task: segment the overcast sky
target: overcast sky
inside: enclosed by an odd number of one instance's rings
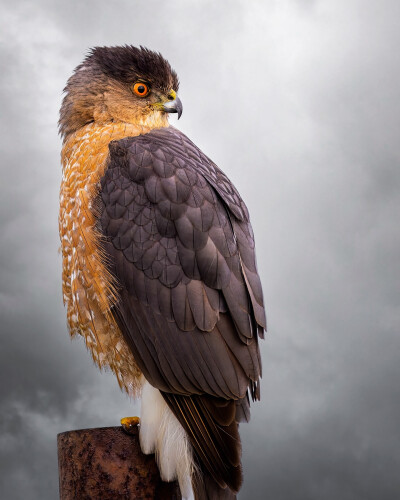
[[[6,500],[56,500],[58,493],[56,434],[71,429],[117,425],[121,416],[136,414],[138,408],[121,393],[112,375],[98,372],[80,340],[70,342],[61,295],[61,260],[58,254],[58,194],[61,175],[59,156],[61,144],[57,132],[58,111],[65,82],[91,45],[139,44],[162,52],[179,74],[184,112],[178,126],[229,175],[245,199],[251,212],[270,329],[262,348],[264,371],[261,402],[254,405],[252,423],[241,426],[244,454],[244,484],[239,500],[394,500],[400,493],[400,314],[399,310],[400,126],[400,1],[392,0],[138,1],[1,1],[1,50],[0,313],[1,317],[0,382],[0,497]]]

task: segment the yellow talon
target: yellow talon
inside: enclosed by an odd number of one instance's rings
[[[125,417],[120,420],[123,430],[128,433],[128,434],[133,433],[134,429],[140,424],[140,418],[136,416],[132,417]]]

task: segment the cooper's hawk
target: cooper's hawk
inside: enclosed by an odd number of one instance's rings
[[[259,399],[260,356],[258,342],[266,326],[261,286],[256,267],[253,235],[246,206],[235,188],[223,172],[181,132],[168,124],[168,113],[182,113],[182,104],[177,96],[178,78],[168,62],[159,54],[143,48],[125,47],[95,47],[68,80],[60,114],[60,129],[63,139],[62,159],[63,171],[60,200],[60,231],[63,261],[63,293],[71,335],[81,334],[98,367],[110,367],[122,388],[132,396],[142,395],[140,437],[143,453],[156,453],[162,479],[167,481],[178,478],[183,497],[199,499],[234,498],[242,483],[241,452],[238,422],[249,420],[249,398]]]

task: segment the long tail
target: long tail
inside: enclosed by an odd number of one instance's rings
[[[195,500],[236,500],[237,498],[236,494],[228,487],[222,488],[217,484],[209,474],[207,470],[202,469],[202,465],[198,461],[198,467],[201,473],[195,473],[192,482]]]
[[[242,482],[241,453],[241,445],[236,418],[237,404],[234,400],[227,400],[205,395],[184,396],[168,393],[161,393],[170,408],[186,432],[193,447],[198,470],[193,477],[193,488],[196,500],[234,500]]]

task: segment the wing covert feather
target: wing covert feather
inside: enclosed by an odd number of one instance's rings
[[[107,169],[101,181],[98,227],[103,236],[102,244],[111,272],[119,282],[119,299],[113,308],[113,313],[139,367],[148,381],[160,390],[169,405],[188,433],[198,457],[220,488],[229,487],[236,492],[241,484],[240,445],[237,422],[249,420],[249,392],[253,399],[258,399],[261,364],[258,340],[266,325],[261,285],[257,271],[253,235],[246,206],[228,178],[182,133],[170,127],[111,143]],[[226,499],[235,497],[227,491]]]
[[[261,286],[256,268],[253,233],[249,222],[247,209],[235,188],[221,171],[185,136],[173,128],[153,130],[148,134],[111,143],[108,167],[101,182],[102,209],[99,224],[105,238],[103,244],[111,269],[121,286],[121,299],[117,305],[124,322],[124,334],[133,343],[137,342],[161,364],[164,380],[162,389],[185,394],[205,392],[220,397],[244,398],[248,384],[257,381],[261,370],[259,359],[257,335],[266,326]],[[182,353],[171,345],[171,339],[188,353],[192,347],[198,349],[199,359],[193,360],[199,368],[198,375],[180,386],[165,363],[165,352],[170,351],[169,360],[180,381],[188,368],[182,360]],[[218,383],[212,380],[216,375],[211,366],[220,367],[223,372]],[[160,331],[155,331],[154,324],[160,324]]]

